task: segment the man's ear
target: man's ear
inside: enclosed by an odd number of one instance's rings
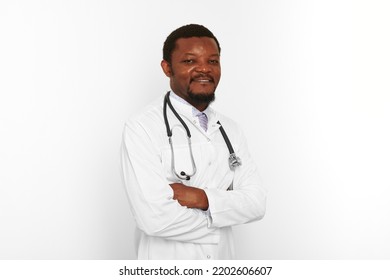
[[[171,77],[172,75],[172,71],[170,63],[165,60],[162,60],[161,62],[161,66],[163,71],[167,77]]]

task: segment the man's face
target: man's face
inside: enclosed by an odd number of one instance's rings
[[[199,109],[198,106],[203,110],[207,106],[209,102],[213,100],[215,91],[219,82],[221,74],[220,59],[218,47],[214,39],[207,37],[192,37],[190,38],[181,38],[176,41],[176,47],[172,53],[170,65],[167,61],[163,60],[161,64],[165,74],[170,78],[170,84],[173,91],[191,104]]]

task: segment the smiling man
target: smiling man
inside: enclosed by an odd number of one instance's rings
[[[221,74],[220,59],[220,49],[217,41],[209,37],[192,37],[188,38],[181,38],[176,41],[176,49],[170,54],[164,55],[164,59],[161,63],[164,72],[170,79],[170,85],[173,92],[201,111],[205,110],[210,102],[214,101],[215,95],[215,91],[219,82]]]
[[[264,216],[266,195],[261,185],[257,168],[248,151],[245,139],[237,124],[229,118],[218,113],[209,106],[215,100],[215,92],[221,76],[220,54],[221,50],[218,40],[211,31],[202,25],[190,24],[177,29],[168,36],[164,44],[161,68],[170,81],[170,89],[164,96],[141,113],[127,121],[124,129],[122,148],[122,167],[125,186],[137,227],[137,259],[234,259],[234,247],[232,226],[259,220]]]

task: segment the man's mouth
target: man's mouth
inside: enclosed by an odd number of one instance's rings
[[[191,82],[206,83],[214,83],[214,81],[212,77],[206,76],[202,76],[200,77],[196,77],[191,79]]]

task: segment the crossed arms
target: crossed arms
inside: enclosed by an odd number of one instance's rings
[[[185,206],[189,208],[195,208],[203,210],[207,210],[209,206],[208,203],[208,199],[206,194],[202,189],[194,188],[196,187],[185,186],[184,184],[178,183],[172,183],[174,184],[170,184],[170,185],[173,190],[174,194],[173,199],[178,201],[181,206]]]

